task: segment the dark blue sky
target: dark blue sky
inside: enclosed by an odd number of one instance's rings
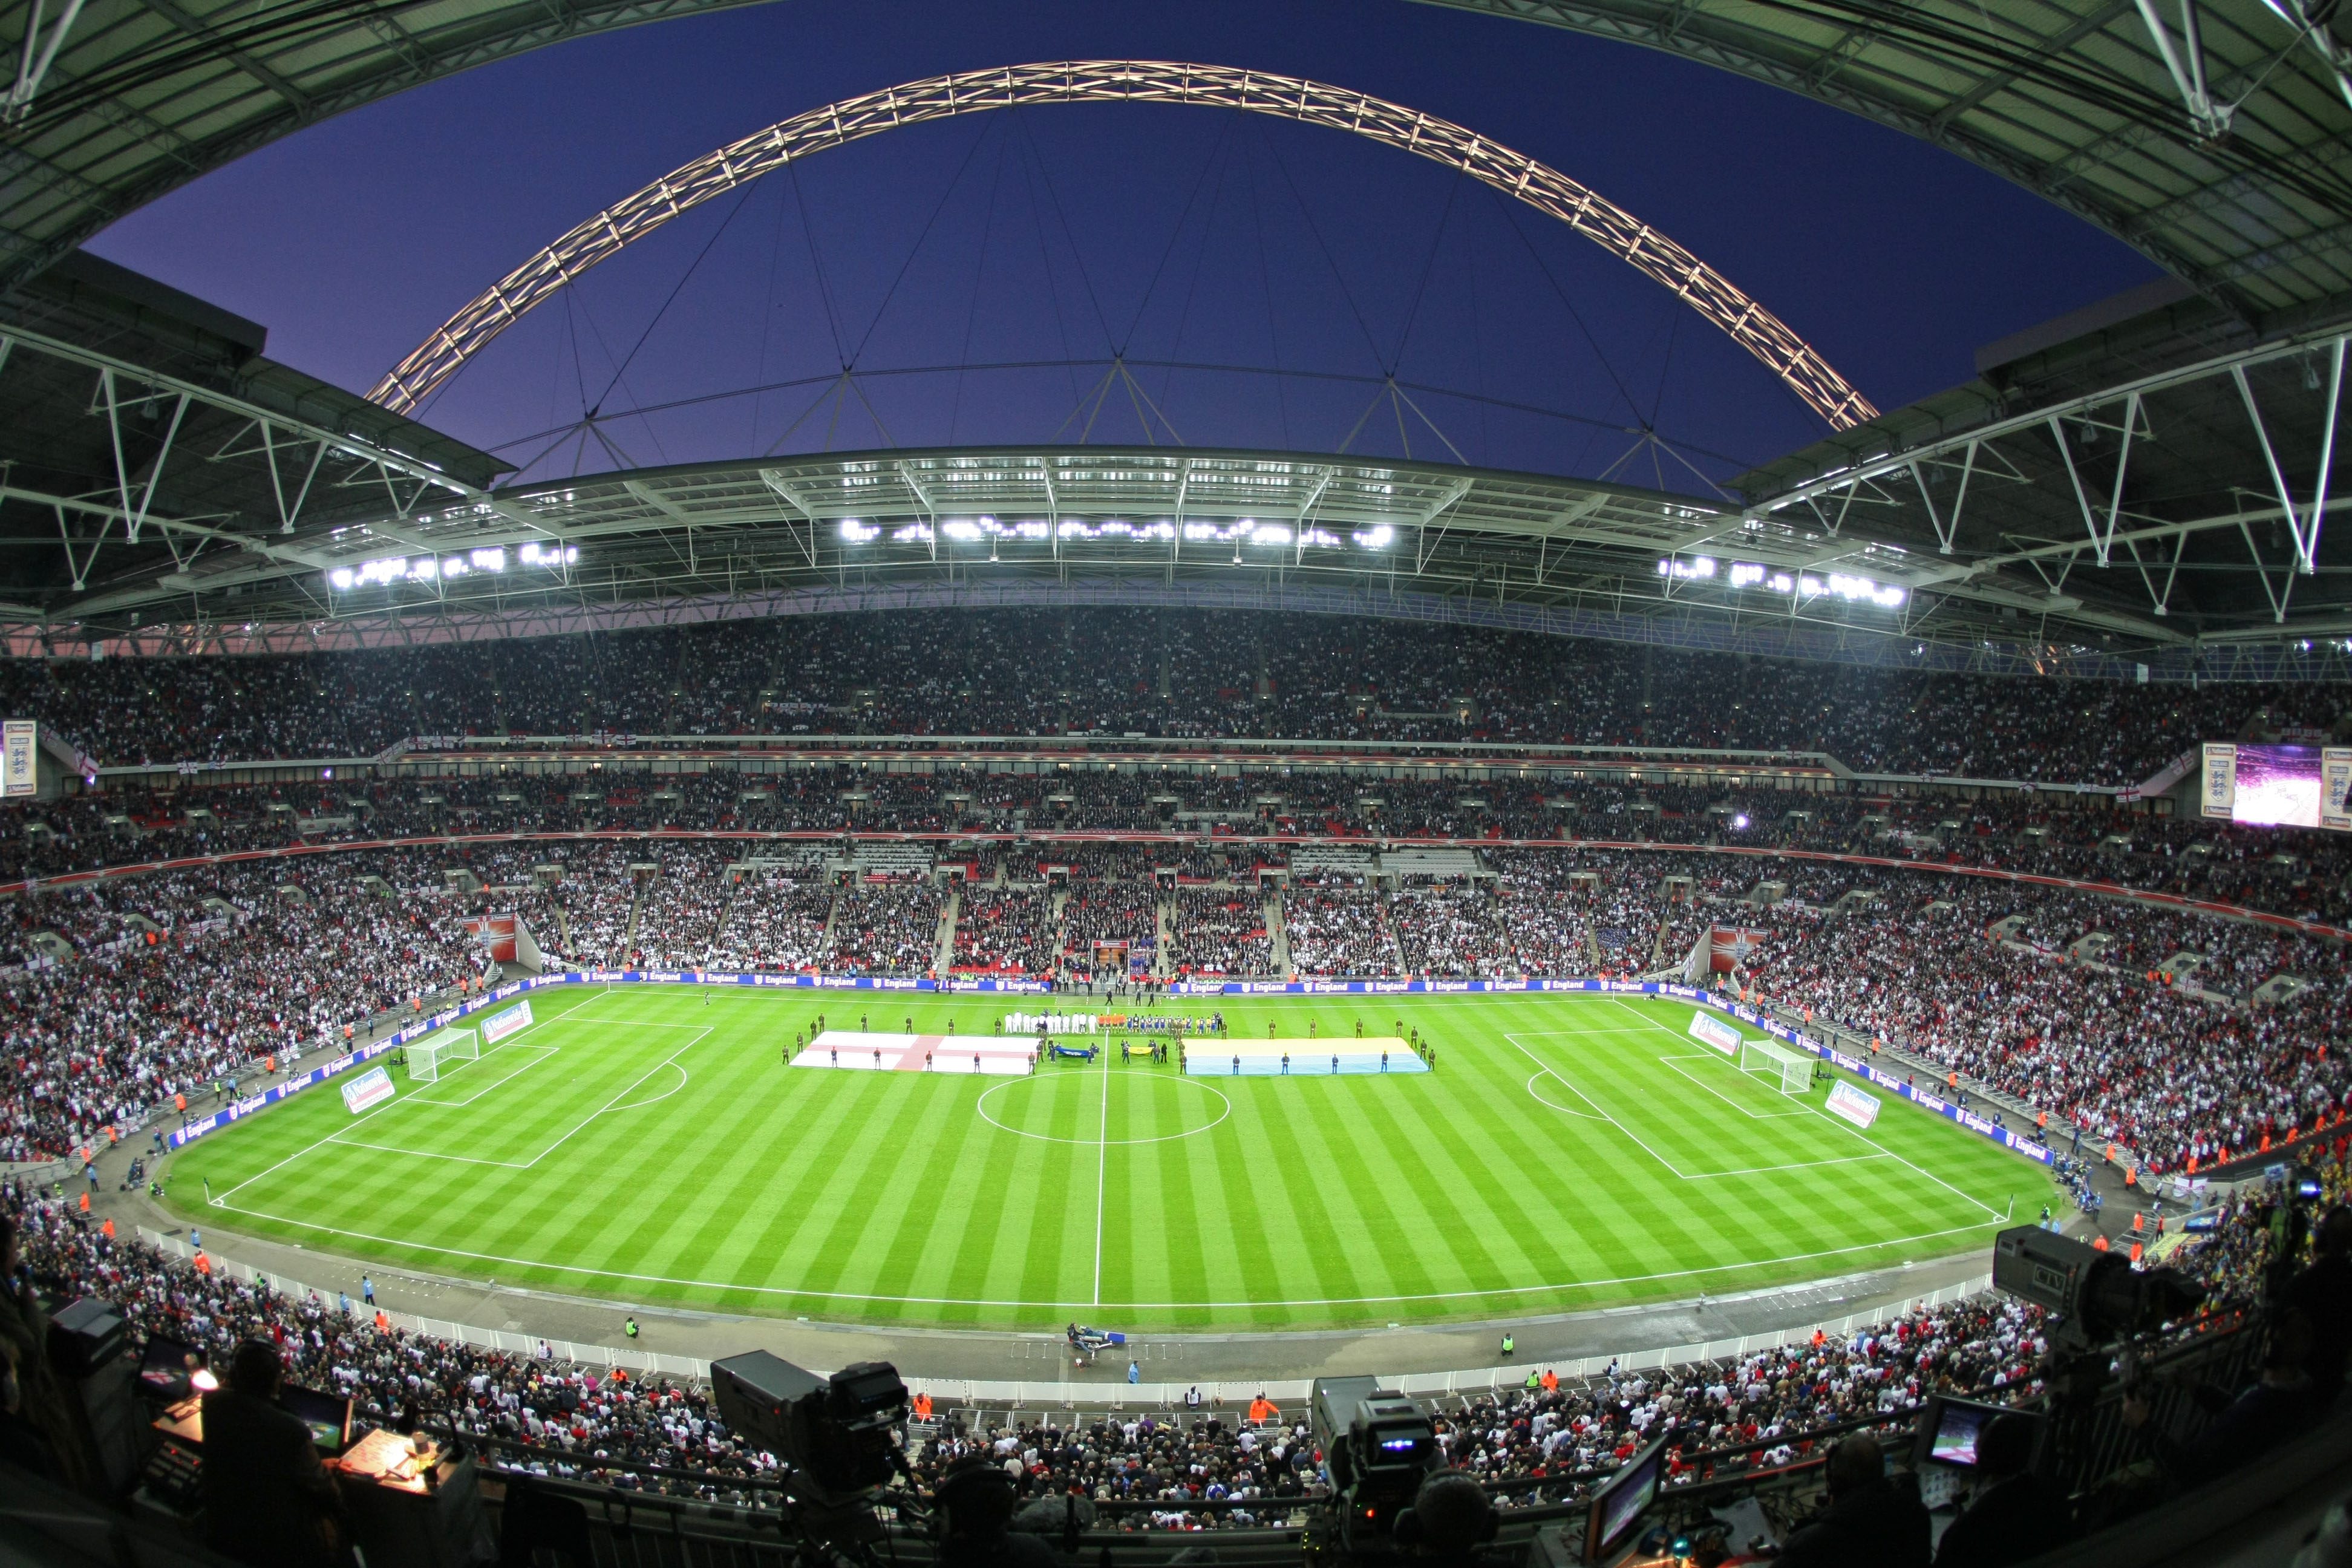
[[[1138,368],[1139,387],[1188,443],[1397,452],[1565,472],[1599,472],[1649,423],[1717,478],[1805,443],[1823,429],[1765,370],[1642,277],[1549,220],[1416,158],[1335,133],[1202,110],[1088,105],[988,115],[878,137],[703,207],[604,268],[494,344],[428,411],[431,422],[549,472],[800,448],[1074,437],[1097,405],[1101,369],[896,371],[1110,355],[1287,370],[1286,376]],[[1308,75],[1433,111],[1547,161],[1673,236],[1778,312],[1883,406],[1967,380],[1976,345],[2155,277],[2145,259],[2062,212],[1943,152],[1804,100],[1653,53],[1530,26],[1382,0],[1276,4],[953,5],[767,5],[572,43],[405,94],[278,143],[122,221],[91,247],[268,325],[273,357],[362,390],[459,304],[574,223],[677,164],[772,121],[845,96],[945,70],[1072,57],[1187,58]],[[1094,415],[1095,439],[1138,439],[1137,399],[1119,384]],[[1645,451],[1622,471],[1688,489],[1692,475]],[[1380,375],[1472,396],[1412,393],[1418,415],[1380,395]],[[591,404],[611,445],[574,428]],[[854,356],[855,387],[826,386]],[[710,397],[646,416],[627,409]]]

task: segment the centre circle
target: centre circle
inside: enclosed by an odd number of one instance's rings
[[[1109,1071],[1034,1074],[992,1086],[981,1094],[976,1107],[983,1119],[1001,1131],[1038,1141],[1075,1145],[1139,1145],[1176,1141],[1207,1132],[1231,1114],[1231,1101],[1222,1090],[1197,1079],[1113,1069]],[[1050,1124],[1056,1113],[1073,1113],[1081,1125],[1091,1124],[1099,1129],[1117,1124],[1139,1109],[1147,1113],[1172,1104],[1188,1125],[1179,1131],[1140,1137],[1110,1135],[1098,1130],[1093,1135],[1069,1136],[1036,1128]],[[1108,1111],[1098,1096],[1108,1095]]]

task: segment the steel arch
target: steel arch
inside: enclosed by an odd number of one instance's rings
[[[1671,290],[1766,365],[1835,430],[1874,417],[1875,407],[1780,319],[1678,244],[1569,176],[1452,122],[1371,96],[1303,79],[1213,65],[1150,61],[1041,62],[937,76],[843,100],[793,117],[691,162],[578,226],[463,307],[370,390],[370,400],[407,414],[496,336],[562,287],[688,209],[803,157],[898,128],[993,110],[1046,103],[1125,101],[1193,104],[1250,111],[1347,132],[1458,170],[1556,218]]]

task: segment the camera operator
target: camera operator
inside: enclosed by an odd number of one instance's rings
[[[2305,1366],[2312,1381],[2315,1404],[2325,1411],[2340,1394],[2352,1345],[2352,1205],[2339,1204],[2327,1212],[2314,1234],[2315,1260],[2289,1283],[2284,1298],[2290,1310],[2300,1313],[2309,1325],[2311,1341]]]
[[[1914,1489],[1888,1479],[1884,1451],[1876,1439],[1864,1432],[1843,1437],[1832,1451],[1826,1468],[1830,1505],[1813,1522],[1794,1532],[1777,1560],[1780,1568],[1928,1568],[1931,1557],[1931,1527],[1927,1511]]]
[[[1473,1477],[1458,1469],[1433,1471],[1422,1481],[1412,1507],[1400,1513],[1394,1527],[1395,1539],[1419,1560],[1454,1568],[1474,1568],[1486,1559],[1486,1548],[1496,1539],[1500,1520],[1493,1500]]]
[[[2305,1369],[2313,1337],[2308,1319],[2290,1307],[2272,1326],[2259,1380],[2232,1399],[2223,1391],[2203,1384],[2189,1390],[2193,1400],[2214,1417],[2194,1442],[2182,1442],[2161,1431],[2155,1435],[2156,1457],[2168,1478],[2185,1484],[2197,1484],[2229,1472],[2294,1437],[2312,1423],[2318,1412],[2313,1383]],[[2138,1428],[2149,1421],[2153,1408],[2144,1397],[2133,1394],[2122,1405],[2125,1425]]]
[[[2028,1416],[2006,1413],[1992,1419],[1977,1440],[1978,1467],[1986,1482],[1965,1512],[1950,1524],[1938,1545],[1935,1568],[2006,1568],[2046,1552],[2068,1536],[2070,1523],[2063,1498],[2031,1471],[2034,1428]]]
[[[986,1456],[975,1454],[958,1459],[945,1470],[932,1498],[940,1568],[1061,1568],[1060,1561],[1043,1539],[1009,1529],[1015,1509],[1016,1487],[1011,1477]]]
[[[6,1375],[0,1383],[0,1452],[76,1489],[96,1493],[99,1474],[79,1405],[48,1360],[46,1348],[48,1322],[18,1251],[16,1226],[13,1216],[0,1213],[0,1362],[5,1362]]]

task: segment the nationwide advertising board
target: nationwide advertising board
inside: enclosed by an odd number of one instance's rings
[[[341,1086],[341,1093],[350,1113],[357,1115],[394,1097],[396,1089],[386,1069],[378,1066]]]
[[[1826,1101],[1826,1110],[1861,1128],[1867,1129],[1874,1123],[1882,1105],[1882,1100],[1849,1082],[1840,1079],[1834,1085]]]
[[[480,1027],[484,1044],[494,1044],[530,1026],[534,1022],[530,1004],[527,1000],[486,1018]]]
[[[1688,1031],[1692,1037],[1727,1056],[1737,1056],[1740,1046],[1741,1037],[1734,1026],[1704,1011],[1694,1012]]]

